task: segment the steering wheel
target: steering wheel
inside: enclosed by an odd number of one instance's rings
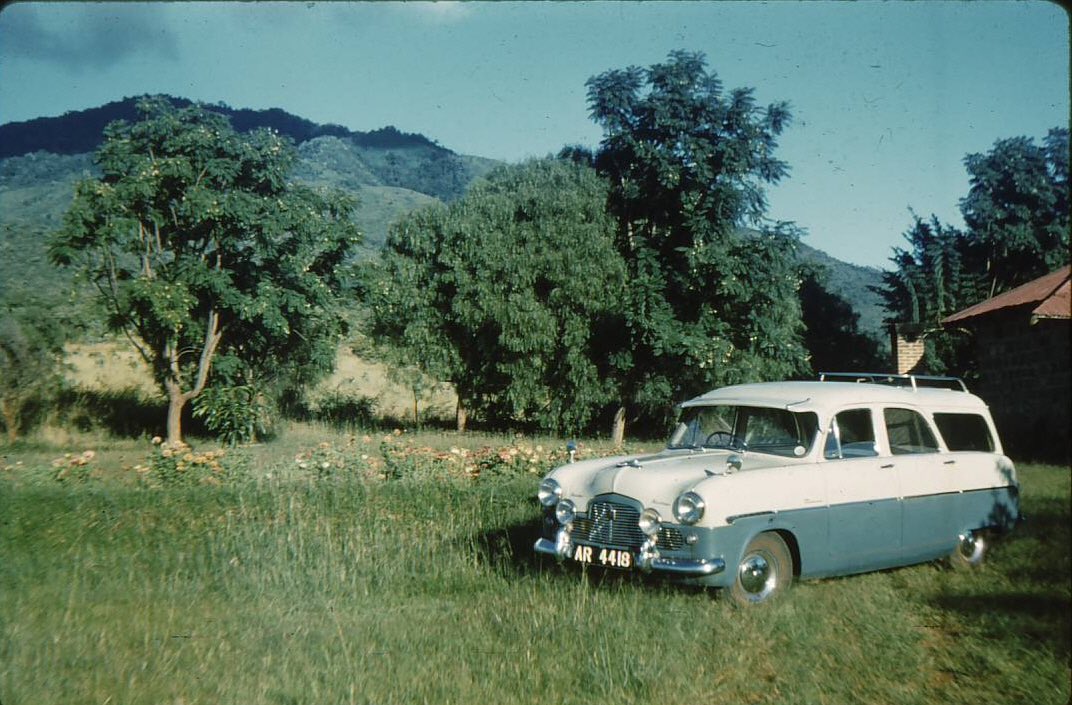
[[[708,435],[703,445],[706,446],[720,446],[736,450],[746,450],[746,443],[741,439],[732,433],[724,431],[716,431]]]

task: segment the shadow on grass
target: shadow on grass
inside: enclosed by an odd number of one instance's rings
[[[103,430],[118,438],[135,438],[165,434],[167,417],[167,403],[161,399],[148,398],[135,389],[113,390],[92,390],[80,388],[71,388],[63,391],[56,402],[56,414],[61,425],[73,427],[84,432]],[[182,424],[184,435],[201,437],[210,435],[202,422],[192,416],[192,404],[187,404],[183,415]]]
[[[988,559],[987,570],[1000,572],[1003,579],[996,581],[984,573],[977,575],[970,585],[946,591],[929,599],[936,608],[959,616],[996,638],[1017,637],[1032,645],[1042,645],[1066,661],[1072,653],[1072,617],[1069,593],[1072,582],[1071,532],[1069,525],[1069,506],[1056,498],[1032,501],[1026,521],[1007,536]]]
[[[983,630],[987,635],[997,639],[1017,638],[1033,646],[1040,645],[1046,647],[1062,660],[1067,661],[1072,651],[1072,619],[1070,619],[1068,599],[1057,594],[1044,594],[1011,591],[985,594],[945,594],[931,600],[933,605],[945,611],[957,614]]]
[[[89,390],[77,388],[66,390],[57,402],[58,414],[63,425],[72,426],[83,432],[103,429],[117,437],[139,437],[149,435],[160,435],[166,427],[167,405],[161,400],[147,399],[134,389],[118,390]]]
[[[532,576],[542,571],[546,564],[533,548],[534,544],[541,535],[541,519],[535,519],[531,521],[485,532],[477,536],[474,542],[480,559],[486,564],[495,566],[519,576]]]

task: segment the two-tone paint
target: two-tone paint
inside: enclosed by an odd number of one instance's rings
[[[592,503],[605,501],[658,512],[664,527],[680,532],[684,541],[672,550],[658,545],[638,566],[677,580],[719,587],[731,586],[747,545],[761,533],[777,531],[791,551],[795,576],[807,578],[858,573],[933,560],[953,553],[962,539],[984,530],[1002,532],[1012,527],[1019,518],[1018,485],[1013,464],[1003,453],[988,409],[978,397],[964,391],[835,382],[785,382],[734,386],[716,390],[680,405],[684,408],[707,405],[747,405],[816,413],[819,431],[800,457],[789,458],[748,451],[671,449],[645,456],[622,456],[578,462],[557,468],[547,475],[560,483],[562,499],[570,499],[583,519]],[[854,409],[871,410],[875,456],[828,458],[824,455],[835,414]],[[925,419],[938,444],[937,452],[894,454],[882,420],[886,409],[911,409]],[[968,414],[983,418],[992,441],[991,451],[951,451],[934,421],[935,413]],[[672,508],[674,500],[685,491],[697,492],[706,504],[702,519],[693,526],[676,523]],[[553,554],[559,527],[551,510],[544,519],[544,537],[534,546],[538,552]]]

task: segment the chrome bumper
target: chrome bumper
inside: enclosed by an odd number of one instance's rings
[[[539,538],[534,545],[534,550],[538,553],[556,556],[555,543],[547,538]]]
[[[655,557],[651,560],[650,569],[656,571],[691,577],[698,577],[714,575],[723,572],[725,568],[725,562],[721,558],[711,559],[689,559],[662,557]]]
[[[685,577],[700,577],[718,574],[725,570],[725,562],[722,558],[708,559],[693,559],[653,556],[642,553],[638,555],[637,564],[638,568],[645,572],[655,571]],[[563,559],[557,554],[555,541],[544,538],[539,538],[534,545],[534,550],[538,553],[554,556],[558,561]]]

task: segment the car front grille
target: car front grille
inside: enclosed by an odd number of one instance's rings
[[[578,517],[574,522],[572,534],[574,541],[637,551],[646,539],[638,524],[640,513],[636,508],[621,503],[606,501],[598,501],[590,504],[586,517]],[[669,550],[679,549],[684,546],[684,538],[677,528],[662,527],[658,533],[657,546]]]
[[[657,544],[659,548],[670,550],[678,550],[684,547],[684,537],[679,529],[667,527],[661,527],[658,535]]]

